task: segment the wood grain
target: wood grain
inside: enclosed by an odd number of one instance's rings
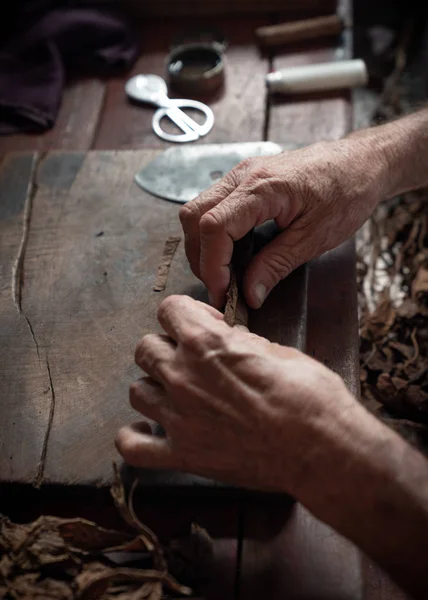
[[[1,362],[0,393],[1,418],[0,423],[0,473],[3,480],[35,482],[38,476],[39,464],[42,459],[51,407],[51,390],[46,361],[35,337],[31,322],[22,304],[22,294],[26,291],[28,283],[25,262],[33,202],[36,191],[35,184],[38,160],[36,156],[30,154],[15,157],[6,156],[0,165],[0,297]]]
[[[307,341],[306,352],[341,375],[351,392],[358,397],[360,392],[359,369],[359,342],[356,274],[356,260],[354,242],[351,240],[311,262],[309,268]]]
[[[317,141],[339,139],[348,131],[350,115],[350,105],[348,93],[339,91],[320,94],[309,94],[290,97],[278,95],[271,98],[268,139],[281,143],[290,143],[302,145],[308,145]],[[276,55],[273,60],[273,69],[278,70],[283,68],[333,60],[343,54],[342,49],[336,50],[330,46],[316,47],[309,49],[305,47],[296,48],[291,52]]]
[[[348,542],[325,525],[318,521],[299,504],[288,505],[285,501],[283,507],[254,506],[247,508],[245,515],[245,540],[243,548],[239,598],[246,600],[265,598],[272,600],[295,600],[299,599],[312,600],[360,600],[362,588],[359,555]]]
[[[105,88],[105,83],[97,79],[82,79],[68,83],[65,87],[61,105],[54,128],[42,134],[18,134],[0,137],[0,154],[12,151],[38,151],[42,152],[50,150],[86,150],[90,148],[94,137],[104,100]]]
[[[216,18],[211,25],[220,28],[223,32],[229,44],[226,52],[225,87],[213,96],[196,98],[209,104],[214,113],[215,119],[214,127],[208,135],[200,139],[197,143],[210,143],[252,141],[259,141],[263,139],[263,132],[265,108],[265,87],[264,78],[267,71],[267,61],[261,57],[254,43],[254,31],[256,27],[266,23],[266,19],[260,18],[242,17],[244,18]],[[168,143],[157,137],[152,130],[153,106],[132,104],[125,96],[124,87],[129,76],[144,73],[152,73],[165,77],[165,60],[174,36],[181,31],[197,26],[197,22],[193,20],[179,21],[152,21],[144,27],[141,35],[142,53],[131,73],[125,77],[112,79],[108,82],[105,105],[93,146],[96,149],[168,148]]]
[[[133,349],[140,336],[151,331],[161,331],[156,319],[157,306],[165,296],[175,293],[188,294],[206,301],[206,291],[193,275],[185,257],[183,243],[178,247],[165,292],[152,292],[166,237],[182,234],[178,216],[179,205],[154,198],[133,183],[133,175],[157,154],[156,149],[132,152],[50,153],[40,160],[33,180],[32,209],[29,219],[23,268],[25,275],[21,304],[33,334],[32,344],[37,346],[41,359],[43,377],[48,378],[44,435],[46,451],[39,473],[38,483],[66,485],[107,485],[111,479],[111,463],[117,456],[113,443],[115,433],[121,425],[136,417],[128,404],[128,385],[140,373],[133,363]],[[306,274],[302,269],[277,288],[264,309],[251,315],[254,330],[271,339],[301,345],[304,338]],[[23,390],[17,388],[14,405],[18,407],[35,392],[32,377],[16,373],[22,361],[14,360],[14,371],[7,375],[5,384],[11,387],[19,377]],[[9,454],[26,456],[34,451],[31,436],[24,436],[19,441],[21,449],[18,454],[16,438],[6,438],[5,447]],[[22,233],[22,211],[8,227],[9,245],[19,247]],[[9,275],[3,286],[6,293],[1,310],[5,316],[15,315],[16,309],[10,301],[11,279]],[[21,462],[5,478],[10,481],[26,481],[26,466]],[[12,159],[10,165],[14,179],[21,177],[21,163]],[[19,349],[27,338],[20,334],[13,341]],[[166,474],[165,481],[171,486],[181,483]],[[147,481],[154,486],[156,478]]]

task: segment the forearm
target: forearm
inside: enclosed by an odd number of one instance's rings
[[[385,167],[382,179],[382,194],[384,198],[391,198],[407,191],[417,189],[428,185],[428,108],[386,124],[355,132],[349,135],[347,139],[361,142],[362,146],[366,148],[366,157],[368,169],[376,160],[384,163]]]
[[[319,518],[350,539],[390,574],[398,584],[419,598],[428,598],[428,579],[426,575],[428,567],[428,462],[402,439],[359,406],[352,414],[345,414],[335,433],[336,445],[332,452],[320,453],[313,461],[314,473],[300,489],[299,500],[304,504]]]

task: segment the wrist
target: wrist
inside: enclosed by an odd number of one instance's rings
[[[370,170],[378,164],[380,165],[379,179],[381,193],[384,198],[391,198],[405,192],[423,187],[428,185],[428,110],[426,109],[386,124],[353,133],[345,139],[365,145],[365,157]]]
[[[312,473],[305,485],[299,489],[297,499],[317,517],[331,526],[354,543],[394,577],[398,584],[417,593],[423,588],[425,599],[428,586],[425,575],[428,550],[428,465],[426,459],[399,436],[384,425],[358,404],[355,410],[345,410],[331,431],[335,431],[335,441],[330,446],[330,453],[320,454],[318,461],[314,460]]]

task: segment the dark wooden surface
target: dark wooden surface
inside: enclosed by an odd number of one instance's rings
[[[0,324],[2,336],[1,431],[0,477],[4,480],[43,484],[32,507],[34,513],[76,514],[76,504],[65,501],[64,492],[52,496],[45,482],[57,482],[79,495],[77,483],[106,484],[110,481],[114,431],[134,415],[127,404],[127,386],[137,372],[132,363],[133,345],[143,332],[156,329],[154,316],[157,304],[166,293],[183,292],[204,298],[204,291],[186,266],[182,246],[176,256],[167,292],[156,294],[149,290],[166,235],[178,233],[177,206],[148,197],[131,182],[134,171],[167,145],[151,133],[152,108],[132,106],[126,99],[123,89],[127,76],[105,82],[92,79],[68,85],[56,126],[45,135],[0,137],[0,156],[11,150],[27,151],[25,155],[7,156],[2,159],[0,181]],[[166,522],[170,533],[185,520],[197,518],[215,535],[215,572],[208,598],[267,598],[399,600],[404,598],[367,558],[361,563],[356,549],[297,505],[273,506],[262,501],[255,503],[240,499],[208,506],[202,501],[191,501],[185,516],[177,520],[167,503],[141,502],[142,518],[156,529]],[[302,145],[323,139],[336,139],[348,131],[351,106],[347,95],[342,93],[266,101],[263,78],[270,68],[330,59],[344,52],[343,48],[304,46],[262,57],[253,44],[253,29],[272,18],[223,19],[220,24],[229,38],[226,87],[211,103],[216,117],[215,128],[201,143],[268,139],[288,145]],[[352,242],[299,270],[276,290],[262,311],[250,315],[251,329],[278,341],[299,346],[340,373],[354,393],[358,388],[354,254]],[[145,23],[141,33],[143,53],[132,72],[162,73],[171,34],[183,28],[184,23]],[[101,503],[86,501],[78,507],[82,515],[111,522],[114,514]],[[17,511],[12,498],[2,489],[0,507],[23,519],[35,516]],[[54,149],[76,153],[43,154]],[[91,148],[104,151],[85,154]]]
[[[221,14],[234,14],[263,13],[268,11],[285,13],[290,19],[296,15],[314,15],[330,13],[334,11],[336,6],[336,0],[266,0],[263,4],[256,0],[206,0],[202,3],[198,0],[180,0],[179,4],[176,0],[161,0],[157,2],[150,0],[123,0],[135,14],[146,15],[176,16],[181,15],[191,16],[196,14],[209,17]]]

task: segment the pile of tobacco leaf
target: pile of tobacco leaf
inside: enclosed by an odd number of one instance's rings
[[[406,194],[380,205],[371,219],[357,237],[359,288],[361,383],[362,401],[379,416],[423,451],[428,452],[428,210],[428,189]],[[398,116],[413,109],[405,104],[407,98],[405,71],[409,38],[407,27],[397,48],[396,67],[386,82],[383,94],[379,101],[378,115]]]
[[[197,525],[192,525],[189,535],[172,541],[165,548],[161,545],[156,535],[137,518],[132,503],[133,489],[126,501],[124,489],[116,470],[116,479],[111,492],[117,508],[127,524],[123,531],[105,529],[90,521],[78,518],[64,519],[51,516],[42,516],[30,524],[15,524],[0,514],[0,599],[37,600],[158,600],[177,597],[194,597],[190,588],[179,583],[172,573],[189,581],[202,581],[207,577],[212,556],[212,542],[207,532]]]
[[[374,278],[374,285],[379,284],[381,291],[374,290],[374,306],[371,311],[367,304],[362,307],[360,338],[362,398],[373,407],[378,403],[388,410],[382,413],[384,417],[399,419],[394,425],[402,432],[409,434],[420,446],[425,435],[428,443],[428,367],[427,363],[428,341],[428,192],[406,195],[383,209],[381,217],[374,217],[376,233],[380,237],[379,254],[373,264],[373,275],[368,267],[365,276]],[[370,298],[370,288],[366,294]]]

